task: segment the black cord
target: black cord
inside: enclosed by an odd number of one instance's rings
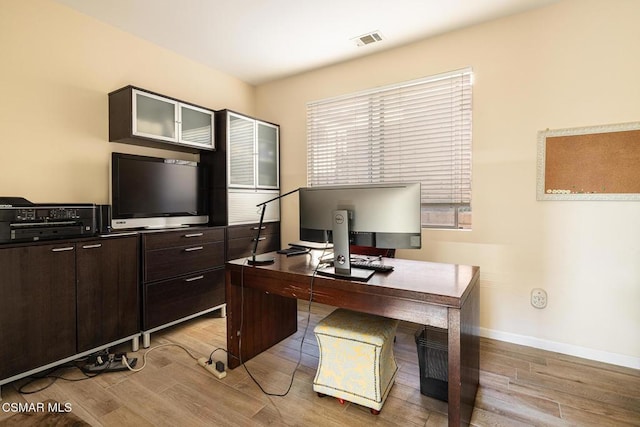
[[[226,349],[222,348],[215,348],[210,354],[208,360],[208,364],[213,364],[213,360],[212,358],[214,353],[215,353],[218,351],[222,351],[229,355],[228,351]]]
[[[284,393],[273,393],[266,391],[252,374],[242,359],[242,331],[244,319],[244,269],[247,264],[247,260],[241,267],[241,281],[240,285],[241,289],[241,316],[239,344],[239,357],[236,357],[240,362],[249,376],[264,394],[268,396],[281,397],[287,396],[292,387],[296,372],[297,372],[302,360],[302,351],[307,331],[310,324],[311,306],[313,299],[313,283],[317,274],[318,269],[321,263],[319,262],[314,269],[311,279],[308,305],[307,320],[300,344],[299,349],[299,355],[297,363],[291,375],[291,379],[289,385]],[[320,257],[321,260],[326,251],[326,244]]]
[[[84,370],[76,363],[86,361],[86,358],[83,359],[78,359],[71,364],[66,364],[58,366],[41,375],[28,376],[28,381],[21,385],[17,390],[18,393],[26,395],[30,394],[34,394],[47,389],[55,383],[58,379],[70,382],[82,381],[94,378],[107,371],[111,364],[109,360],[102,369],[98,370],[95,374],[91,375]],[[85,377],[80,378],[69,378],[55,374],[56,371],[64,369],[69,369],[72,368],[78,369]],[[47,379],[51,380],[48,384],[38,389],[28,391],[24,389],[42,379]]]

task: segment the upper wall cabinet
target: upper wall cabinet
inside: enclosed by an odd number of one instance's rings
[[[234,188],[279,189],[279,126],[247,117],[227,110],[226,115],[227,124],[226,140],[228,152],[228,188]]]
[[[199,150],[214,150],[214,111],[200,107],[131,86],[127,86],[109,94],[109,140],[113,142],[121,142],[195,152]]]

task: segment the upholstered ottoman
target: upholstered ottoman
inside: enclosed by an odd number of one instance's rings
[[[371,408],[372,414],[377,414],[381,409],[394,382],[398,370],[393,351],[393,345],[398,321],[384,317],[341,309],[337,309],[318,323],[314,330],[319,345],[319,364],[312,388],[320,395],[328,395]]]

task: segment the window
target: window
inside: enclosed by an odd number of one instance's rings
[[[471,178],[472,70],[468,68],[426,78],[339,97],[312,102],[307,104],[308,186],[394,182],[420,182],[422,194],[422,227],[455,228],[471,228]]]

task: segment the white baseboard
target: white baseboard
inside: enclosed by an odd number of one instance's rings
[[[493,339],[536,348],[601,362],[627,367],[635,369],[640,369],[640,358],[636,357],[587,348],[564,343],[556,342],[533,337],[493,330],[480,327],[480,336]]]

